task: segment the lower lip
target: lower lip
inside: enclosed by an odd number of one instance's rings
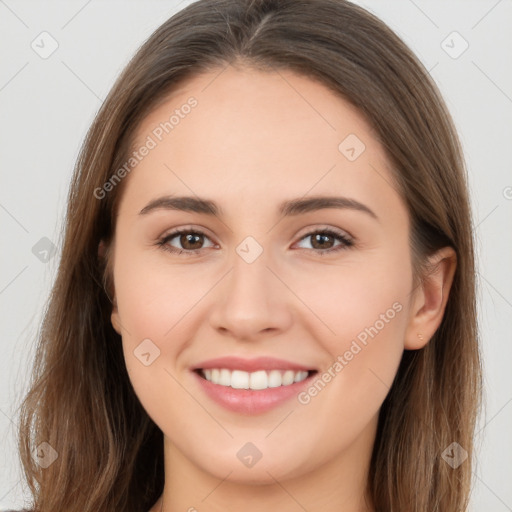
[[[214,401],[230,411],[250,415],[263,413],[277,407],[295,396],[309,384],[315,373],[313,373],[303,380],[286,386],[282,386],[260,390],[242,389],[235,389],[231,387],[215,384],[202,377],[194,370],[193,373],[207,395]]]

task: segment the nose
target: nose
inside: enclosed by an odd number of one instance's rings
[[[251,341],[264,336],[275,335],[288,329],[292,323],[293,313],[293,295],[276,275],[275,265],[268,261],[264,251],[255,261],[249,263],[237,254],[233,259],[233,265],[231,270],[217,287],[215,297],[212,297],[213,310],[210,316],[210,323],[220,334],[228,335],[237,340]]]

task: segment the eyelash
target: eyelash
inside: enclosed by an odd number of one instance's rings
[[[306,249],[317,253],[321,256],[334,253],[341,250],[345,250],[353,246],[354,242],[342,233],[326,228],[312,231],[304,235],[300,240],[310,237],[317,234],[326,234],[342,242],[341,244],[333,248],[321,250],[311,249]],[[183,229],[178,229],[160,239],[156,244],[163,250],[176,254],[186,253],[190,256],[198,253],[203,249],[194,249],[188,250],[177,249],[169,245],[168,242],[179,235],[184,234],[188,234],[201,235],[209,238],[205,233],[200,230],[195,230],[187,228],[181,228]]]

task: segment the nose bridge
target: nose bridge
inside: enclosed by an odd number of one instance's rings
[[[252,242],[244,242],[236,248],[236,255],[233,259],[233,269],[231,279],[232,285],[238,293],[242,292],[244,296],[245,294],[254,296],[261,293],[267,284],[269,272],[267,267],[269,258],[268,251],[264,251],[261,246],[261,252]]]
[[[241,243],[236,249],[236,253],[232,260],[232,270],[228,278],[228,292],[226,295],[226,303],[231,303],[229,307],[234,307],[242,310],[246,308],[253,310],[256,306],[261,312],[269,306],[269,291],[272,286],[269,278],[273,276],[266,266],[269,264],[268,251],[264,250],[262,246],[256,246],[254,242],[249,240]]]
[[[272,328],[284,328],[289,318],[290,312],[286,305],[288,299],[283,286],[266,265],[272,266],[270,253],[254,240],[249,237],[237,247],[232,259],[232,269],[225,278],[225,282],[219,289],[220,296],[215,300],[214,311],[211,318],[214,328],[228,330],[236,337],[249,338],[262,331]]]

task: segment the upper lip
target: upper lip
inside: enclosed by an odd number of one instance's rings
[[[249,359],[245,359],[240,357],[228,356],[208,360],[197,364],[193,368],[193,370],[206,369],[219,369],[240,370],[248,372],[253,372],[261,370],[282,370],[305,371],[311,371],[315,369],[303,365],[289,361],[272,357],[260,357]]]

